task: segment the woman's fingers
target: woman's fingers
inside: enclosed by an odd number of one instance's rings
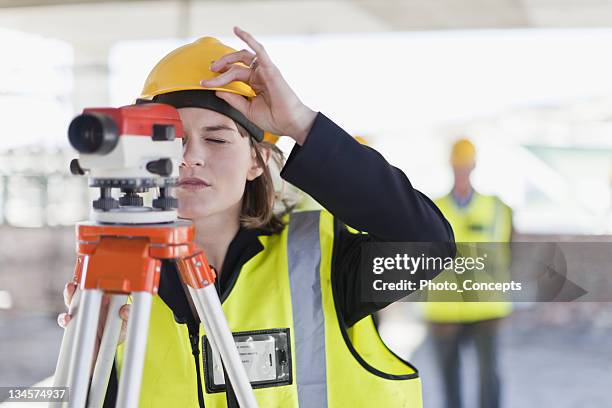
[[[94,363],[104,329],[105,322],[107,317],[106,315],[109,308],[110,296],[106,295],[103,298],[101,308],[96,342],[94,358]],[[126,304],[119,309],[119,316],[122,321],[122,324],[119,339],[119,344],[125,341],[127,329],[127,323],[132,305]],[[64,291],[64,299],[67,306],[69,305],[75,290],[76,286],[75,282],[71,282],[66,285]],[[59,326],[65,329],[68,323],[71,321],[72,317],[67,313],[60,313],[57,318],[57,322]]]
[[[125,322],[129,321],[128,320],[131,308],[131,305],[129,304],[124,304],[119,310],[119,315],[121,319]]]
[[[68,307],[69,307],[75,291],[76,289],[76,283],[74,282],[68,282],[65,286],[63,293],[64,302],[67,308]]]
[[[75,282],[68,282],[65,286],[63,292],[63,296],[64,302],[67,308],[69,308],[71,302],[75,292],[77,286]],[[60,313],[57,318],[57,322],[60,327],[65,328],[70,320],[71,320],[71,316],[67,313]]]
[[[247,32],[235,26],[234,33],[248,45],[255,53],[245,49],[225,55],[211,64],[211,70],[215,72],[221,72],[222,74],[215,78],[208,80],[202,80],[200,84],[206,87],[220,87],[234,81],[240,81],[249,83],[254,70],[240,65],[235,64],[241,62],[249,66],[253,63],[254,59],[257,58],[258,65],[264,66],[273,66],[272,62],[263,46],[255,40],[253,36]]]
[[[118,342],[118,344],[121,344],[125,341],[127,333],[127,322],[123,321],[122,324],[120,331]]]
[[[257,126],[273,133],[286,135],[291,137],[302,146],[316,116],[316,113],[303,104],[286,82],[262,45],[249,33],[235,26],[234,33],[251,48],[254,54],[248,50],[241,50],[222,57],[217,61],[211,64],[211,69],[219,73],[217,77],[207,80],[203,80],[199,83],[205,88],[220,88],[234,81],[240,81],[250,85],[257,95],[250,99],[236,94],[225,92],[216,92],[217,96],[227,102],[244,115]],[[236,62],[241,62],[250,66],[247,67]],[[256,58],[257,64],[253,64]]]
[[[225,85],[234,81],[240,81],[248,83],[249,78],[251,74],[251,69],[242,66],[236,65],[232,65],[229,69],[217,77],[209,80],[203,80],[199,83],[205,87],[220,87]]]
[[[210,67],[212,71],[216,72],[220,72],[224,70],[228,65],[240,62],[248,66],[250,65],[255,57],[255,54],[248,50],[245,49],[225,55],[213,63]]]
[[[248,117],[248,107],[250,103],[247,99],[239,95],[228,92],[216,91],[215,94],[216,96],[225,101],[234,108],[247,117]]]
[[[66,327],[68,323],[71,319],[71,316],[67,313],[62,313],[58,315],[57,320],[58,325],[63,328],[67,328]]]
[[[119,315],[122,320],[122,324],[121,328],[118,342],[120,344],[124,342],[126,337],[127,327],[127,323],[129,316],[131,305],[127,304],[122,306],[119,310]]]
[[[251,34],[245,31],[238,27],[234,27],[234,33],[243,41],[254,51],[258,58],[258,62],[261,64],[270,64],[271,61],[263,45],[258,42]]]

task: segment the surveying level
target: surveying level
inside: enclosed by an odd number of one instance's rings
[[[220,355],[237,401],[241,407],[258,407],[252,389],[221,307],[214,285],[216,273],[209,265],[203,251],[194,244],[194,225],[189,221],[177,219],[178,201],[172,195],[172,188],[178,180],[178,168],[182,158],[182,144],[183,130],[178,111],[170,105],[149,103],[116,108],[87,108],[71,122],[68,133],[70,143],[80,154],[70,165],[71,173],[78,175],[87,175],[90,187],[99,189],[99,197],[93,201],[89,221],[76,224],[77,260],[73,278],[78,285],[68,311],[72,318],[65,330],[54,376],[54,387],[69,387],[69,402],[53,404],[64,407],[102,407],[117,348],[122,322],[118,314],[119,309],[131,295],[132,307],[128,323],[126,341],[118,388],[117,407],[130,408],[138,406],[152,300],[158,290],[162,260],[176,261],[181,281],[187,289],[213,350]],[[92,363],[102,300],[105,293],[111,297],[99,351],[92,373]],[[158,196],[146,207],[141,194],[158,188]],[[120,189],[120,198],[113,198],[113,189]]]

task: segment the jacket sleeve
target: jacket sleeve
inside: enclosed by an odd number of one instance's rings
[[[358,230],[365,231],[381,240],[390,241],[431,242],[436,241],[443,242],[453,240],[452,229],[441,213],[431,200],[413,187],[407,177],[402,171],[391,165],[375,150],[359,143],[324,115],[319,113],[303,146],[295,145],[281,173],[283,178],[312,196],[328,210],[345,223]]]
[[[334,266],[334,279],[344,318],[349,325],[387,305],[360,302],[360,278],[358,268],[361,242],[369,240],[395,242],[454,242],[452,229],[440,211],[430,199],[413,187],[405,174],[387,162],[382,155],[375,150],[359,143],[324,115],[319,113],[303,146],[295,145],[281,173],[283,178],[310,195],[342,222],[369,235],[357,235],[341,231],[336,237],[336,254]]]

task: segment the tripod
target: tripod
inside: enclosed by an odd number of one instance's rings
[[[171,224],[145,225],[104,225],[90,222],[77,225],[77,260],[74,278],[80,285],[71,305],[71,313],[75,314],[76,324],[68,325],[65,332],[55,374],[55,386],[68,386],[70,390],[70,407],[98,407],[102,406],[113,362],[121,326],[118,310],[126,302],[128,293],[132,295],[133,303],[128,324],[125,351],[120,378],[117,407],[134,407],[138,405],[152,298],[157,293],[162,259],[176,259],[180,278],[187,287],[199,317],[210,339],[212,349],[220,353],[240,406],[257,407],[250,384],[223,314],[218,296],[214,287],[215,273],[208,265],[204,253],[193,244],[194,227],[190,222],[177,221]],[[111,296],[108,314],[92,379],[88,403],[87,396],[90,370],[102,297],[105,293]]]

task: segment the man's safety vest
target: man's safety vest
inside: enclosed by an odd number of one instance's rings
[[[421,383],[416,369],[389,350],[382,341],[370,315],[347,330],[338,312],[334,299],[331,274],[334,257],[334,218],[325,210],[297,212],[289,215],[288,226],[279,234],[258,237],[264,249],[245,263],[222,306],[254,388],[254,394],[260,407],[403,407],[422,408]],[[198,407],[197,381],[187,325],[175,323],[172,310],[156,295],[153,302],[139,407]],[[223,381],[209,347],[205,345],[200,365],[205,408],[226,407],[226,394],[222,385]],[[120,369],[123,347],[119,348],[117,362]],[[204,336],[201,346],[208,343]],[[200,324],[200,335],[205,334]]]
[[[474,191],[469,203],[463,207],[459,207],[450,193],[434,201],[452,227],[455,235],[455,240],[458,244],[462,243],[489,242],[506,242],[510,240],[512,225],[512,210],[495,196],[482,195]],[[442,323],[447,322],[472,322],[504,317],[511,313],[511,302],[501,301],[486,301],[442,302],[428,301],[424,306],[424,317],[429,321]],[[502,275],[506,272],[509,265],[509,255],[508,248],[501,248],[494,253],[498,259],[491,260],[506,268]],[[453,280],[453,272],[445,271],[433,281]],[[472,293],[465,293],[464,296],[479,296]],[[428,299],[436,299],[432,295]],[[499,275],[495,278],[499,281]]]

